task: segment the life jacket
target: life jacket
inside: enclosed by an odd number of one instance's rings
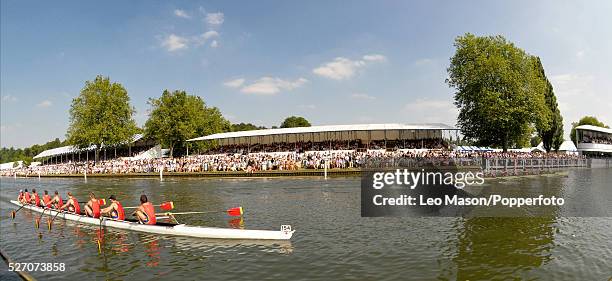
[[[114,202],[116,205],[116,210],[115,210],[111,213],[112,218],[119,220],[125,220],[125,214],[124,209],[119,201],[114,201]],[[115,212],[117,216],[113,216],[112,213]]]
[[[77,199],[73,196],[69,199],[72,199],[73,203],[74,213],[75,213],[80,215],[81,211],[80,213],[80,206]]]
[[[35,192],[34,196],[35,202],[35,206],[40,206],[40,198],[37,192],[36,194]]]
[[[100,206],[97,200],[93,200],[95,201],[89,201],[92,202],[91,205],[93,216],[95,218],[99,218],[100,216]]]
[[[29,193],[30,192],[25,192],[24,194],[24,198],[27,204],[28,203],[29,205],[31,198],[31,197]]]
[[[45,206],[45,207],[49,208],[50,207],[50,203],[51,199],[50,195],[47,194],[43,196],[43,202]]]
[[[146,223],[146,224],[151,225],[155,225],[156,223],[156,219],[154,207],[150,202],[145,202],[147,203],[142,204],[143,208],[148,219],[148,220]]]

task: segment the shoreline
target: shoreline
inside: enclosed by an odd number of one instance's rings
[[[325,170],[286,170],[284,171],[274,170],[272,171],[260,171],[251,173],[247,173],[243,171],[200,172],[164,172],[162,177],[190,177],[195,178],[199,177],[206,178],[266,178],[289,177],[325,177]],[[488,179],[505,178],[526,178],[540,176],[563,175],[567,175],[567,171],[575,169],[590,169],[583,167],[573,167],[569,168],[559,168],[546,171],[535,171],[531,170],[521,171],[508,171],[507,175],[499,171],[494,175],[485,173],[484,177]],[[110,174],[103,173],[97,174],[87,174],[86,178],[150,178],[161,177],[157,171],[150,173],[132,173]],[[327,177],[360,177],[365,170],[359,169],[331,169],[327,171]],[[46,175],[31,175],[27,176],[19,175],[16,178],[84,178],[85,174],[50,174]],[[464,167],[461,169],[475,170],[482,171],[479,167]],[[15,178],[12,176],[2,176],[1,178]]]

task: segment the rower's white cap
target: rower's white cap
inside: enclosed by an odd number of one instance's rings
[[[23,192],[23,190],[20,190],[20,192]]]

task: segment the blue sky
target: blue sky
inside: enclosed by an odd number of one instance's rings
[[[567,132],[571,122],[591,113],[612,126],[612,88],[609,81],[612,76],[612,2],[516,1],[431,1],[416,3],[405,1],[207,1],[84,1],[1,1],[1,87],[1,146],[23,147],[65,137],[70,102],[79,92],[85,83],[100,73],[125,86],[137,111],[136,120],[141,126],[147,118],[147,98],[159,96],[164,89],[181,89],[202,96],[208,105],[218,107],[231,122],[248,122],[268,126],[277,125],[288,115],[302,115],[315,124],[444,122],[453,125],[457,114],[452,104],[453,91],[444,82],[454,38],[467,32],[483,35],[501,34],[531,54],[540,56],[558,97]]]

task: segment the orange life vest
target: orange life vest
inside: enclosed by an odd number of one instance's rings
[[[81,212],[80,211],[80,206],[77,199],[73,196],[69,198],[72,199],[73,203],[74,213],[79,214],[79,216]]]
[[[50,207],[50,203],[51,199],[50,195],[47,194],[43,196],[43,202],[46,208],[47,206],[47,208]]]
[[[90,201],[92,202],[91,205],[93,216],[95,218],[99,218],[100,216],[100,206],[97,200],[93,200],[95,201]]]
[[[125,220],[125,214],[124,209],[119,201],[115,201],[114,203],[115,203],[117,207],[115,211],[113,212],[116,212],[116,216],[113,216],[111,212],[111,217],[118,220]]]
[[[151,225],[155,225],[156,223],[156,219],[154,207],[150,202],[145,202],[147,203],[142,204],[143,208],[148,219],[148,220],[146,223],[146,224]]]

